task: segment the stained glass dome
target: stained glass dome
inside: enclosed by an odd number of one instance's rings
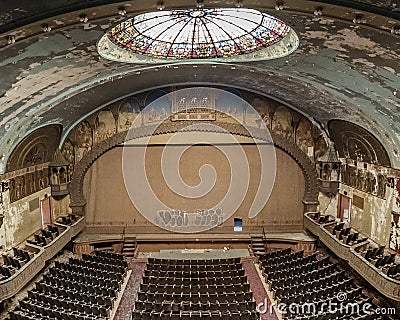
[[[158,62],[168,60],[203,60],[208,61],[218,59],[226,61],[271,59],[288,55],[298,47],[298,37],[291,27],[283,21],[265,13],[252,9],[237,8],[205,9],[195,9],[151,12],[138,15],[128,19],[111,28],[100,40],[98,44],[99,53],[105,58],[125,62],[141,62],[145,59],[149,62]]]

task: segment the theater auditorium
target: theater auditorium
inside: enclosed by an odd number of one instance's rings
[[[400,0],[394,0],[78,0],[2,0],[0,10],[0,320],[168,319],[313,320],[400,320]]]

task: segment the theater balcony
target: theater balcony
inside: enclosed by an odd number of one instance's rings
[[[52,226],[51,231],[47,230],[41,231],[49,237],[36,235],[39,237],[32,236],[32,240],[28,239],[23,245],[25,251],[31,252],[31,258],[26,263],[20,264],[20,268],[15,268],[10,277],[3,277],[0,283],[0,300],[5,300],[15,295],[45,267],[46,261],[50,260],[76,236],[84,227],[84,217],[80,217],[76,216],[74,221],[67,217],[66,219],[56,223]],[[53,231],[59,230],[58,235]],[[34,242],[36,238],[40,242]],[[14,258],[17,258],[14,250]]]
[[[70,183],[69,182],[67,183],[63,183],[56,185],[51,185],[51,195],[55,197],[57,197],[64,196],[69,194],[69,187]]]
[[[304,224],[306,229],[319,238],[322,243],[326,246],[337,256],[343,260],[369,283],[385,296],[395,301],[396,305],[400,305],[400,266],[399,257],[383,247],[378,245],[371,240],[360,233],[343,222],[337,221],[335,217],[326,215],[322,215],[318,212],[311,212],[305,214]]]

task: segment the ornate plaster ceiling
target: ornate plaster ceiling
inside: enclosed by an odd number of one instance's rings
[[[385,146],[393,167],[400,168],[400,37],[390,33],[390,27],[399,24],[398,1],[379,1],[382,7],[365,6],[357,7],[354,1],[339,1],[343,4],[348,3],[348,7],[339,7],[326,2],[306,1],[297,1],[285,10],[277,11],[273,9],[275,2],[261,1],[249,1],[249,7],[254,7],[281,18],[294,28],[300,38],[300,45],[295,53],[287,57],[269,61],[220,64],[187,64],[153,65],[117,63],[100,58],[96,49],[96,43],[108,28],[122,19],[118,14],[118,6],[132,2],[109,4],[114,1],[79,1],[80,5],[86,5],[87,9],[75,11],[78,1],[69,1],[70,7],[39,4],[29,1],[3,1],[0,5],[0,29],[4,32],[0,37],[0,75],[0,172],[4,172],[9,153],[29,132],[49,124],[61,124],[63,128],[61,142],[73,125],[89,113],[115,100],[138,91],[174,84],[222,84],[242,88],[272,97],[293,107],[326,128],[329,120],[340,119],[356,123],[369,131]],[[155,9],[155,3],[136,1],[136,7],[126,7],[137,12],[142,12]],[[167,5],[175,8],[194,6],[186,1],[170,0]],[[363,24],[354,24],[351,17],[358,12],[366,19]],[[314,16],[313,11],[317,5],[323,6],[326,15]],[[46,33],[39,31],[43,23],[51,24],[53,31]],[[11,34],[15,36],[16,44],[6,46],[5,39]],[[80,24],[78,18],[84,11],[90,21]],[[235,2],[217,1],[212,5],[233,6]],[[27,21],[32,24],[15,28],[19,21]],[[379,14],[370,14],[376,9]],[[52,12],[57,16],[49,18]],[[38,18],[48,18],[38,22]]]

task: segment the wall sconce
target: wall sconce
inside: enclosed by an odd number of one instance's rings
[[[236,0],[236,2],[235,6],[238,8],[244,7],[243,6],[243,0]]]
[[[127,12],[126,11],[125,7],[121,6],[123,7],[119,7],[118,10],[118,14],[122,16],[126,15]]]
[[[158,1],[157,4],[157,9],[160,10],[164,10],[165,8],[165,2],[163,1]]]
[[[353,23],[358,24],[362,23],[363,19],[363,15],[359,14],[356,14],[353,20]]]
[[[16,40],[15,41],[15,37],[14,35],[10,35],[7,37],[7,41],[8,45],[10,45],[14,44]]]
[[[204,0],[197,0],[197,2],[196,7],[199,8],[203,8],[204,6]]]
[[[284,8],[284,3],[280,1],[278,2],[276,2],[275,9],[279,11],[279,10],[283,10]]]
[[[88,22],[88,18],[86,14],[81,14],[79,17],[79,21],[82,23],[84,23]]]
[[[43,32],[50,32],[51,30],[51,28],[48,24],[44,23],[46,24],[42,24],[42,28]]]
[[[322,16],[323,12],[323,8],[321,7],[317,7],[316,9],[315,7],[314,15],[317,16]]]

